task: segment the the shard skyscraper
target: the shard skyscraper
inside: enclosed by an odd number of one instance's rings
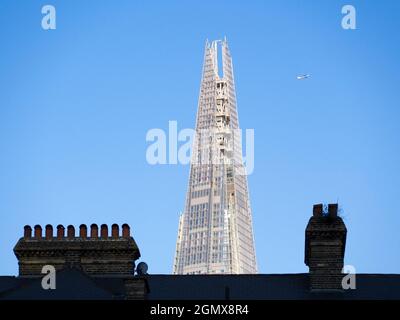
[[[206,43],[196,125],[196,133],[193,145],[189,181],[185,209],[180,219],[173,274],[211,274],[215,273],[238,274],[248,274],[257,273],[251,210],[250,207],[246,175],[244,171],[241,140],[237,111],[235,89],[231,56],[226,39]],[[221,65],[223,70],[218,70]]]

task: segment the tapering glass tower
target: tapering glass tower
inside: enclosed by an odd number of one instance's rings
[[[196,125],[196,133],[193,145],[189,181],[185,209],[179,220],[179,228],[173,274],[210,274],[215,273],[238,274],[252,274],[257,272],[251,212],[248,193],[247,179],[243,164],[241,137],[238,120],[232,62],[226,39],[206,43]],[[221,56],[222,74],[218,71],[219,63],[219,56]]]

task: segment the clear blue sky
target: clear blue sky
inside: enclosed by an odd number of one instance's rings
[[[400,212],[397,202],[400,197],[400,62],[400,1],[227,1],[25,1],[1,0],[0,8],[0,274],[17,274],[17,261],[12,251],[26,224],[54,224],[129,223],[150,273],[171,273],[178,223],[178,211],[183,211],[189,168],[183,165],[150,166],[146,161],[146,131],[152,128],[168,129],[168,120],[177,120],[179,129],[194,127],[205,40],[227,36],[233,57],[240,123],[243,128],[255,128],[255,169],[249,180],[259,270],[263,273],[305,272],[304,257],[304,231],[314,203],[339,201],[348,229],[345,263],[354,265],[357,272],[400,273]],[[52,3],[57,9],[57,30],[45,31],[41,28],[41,6]],[[342,30],[341,25],[341,7],[345,4],[355,5],[357,12],[357,30]],[[298,81],[294,78],[301,73],[311,73],[311,79]]]

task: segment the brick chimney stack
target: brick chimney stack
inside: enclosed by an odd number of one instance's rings
[[[108,237],[108,225],[101,225],[101,237],[98,236],[98,228],[96,224],[92,224],[91,227],[90,237],[87,237],[87,229],[86,225],[81,225],[79,229],[79,235],[75,236],[75,228],[71,224],[67,228],[67,238],[64,234],[65,228],[61,225],[57,225],[57,237],[53,237],[53,228],[50,224],[45,226],[45,237],[42,236],[42,229],[40,225],[34,226],[34,237],[31,236],[32,230],[30,226],[24,226],[24,236],[19,240],[14,249],[14,252],[19,262],[19,276],[42,276],[41,272],[44,265],[51,265],[55,267],[57,271],[67,267],[73,266],[90,275],[108,275],[133,276],[135,262],[140,256],[140,251],[135,241],[130,235],[130,228],[126,223],[122,227],[122,234],[119,234],[119,228],[117,224],[112,225],[112,237]]]
[[[305,249],[305,263],[309,268],[310,289],[313,291],[320,290],[342,290],[341,282],[344,275],[341,273],[343,268],[347,229],[341,217],[338,216],[338,204],[328,204],[328,212],[324,212],[322,203],[313,206],[313,215],[310,219],[306,228]]]

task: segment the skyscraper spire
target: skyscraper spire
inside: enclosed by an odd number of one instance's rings
[[[194,140],[188,188],[185,209],[180,218],[173,274],[210,274],[214,273],[245,274],[257,273],[251,211],[248,193],[247,180],[243,166],[241,140],[238,134],[239,125],[238,120],[232,61],[226,39],[206,42],[196,124],[196,136]],[[218,49],[222,49],[222,77],[218,71]]]

